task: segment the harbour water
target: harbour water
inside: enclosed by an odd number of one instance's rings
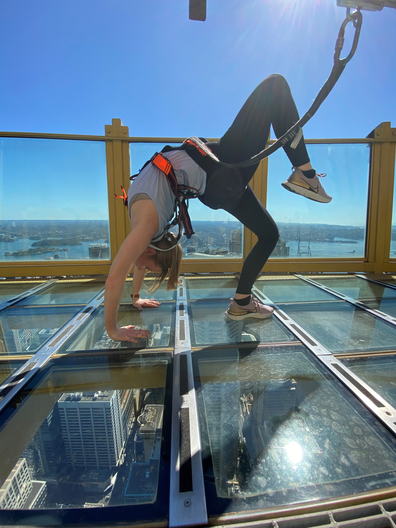
[[[89,259],[89,246],[93,244],[103,244],[107,241],[103,239],[96,240],[84,241],[80,245],[60,244],[58,242],[54,242],[54,247],[60,250],[31,255],[13,256],[6,256],[5,253],[9,252],[9,253],[31,249],[32,245],[35,241],[27,238],[23,238],[10,242],[0,242],[0,261],[5,262],[35,261],[58,260],[84,260]],[[68,251],[58,251],[66,249]],[[59,258],[55,257],[57,254]]]

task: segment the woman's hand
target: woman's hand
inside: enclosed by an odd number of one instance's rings
[[[147,330],[137,328],[133,325],[127,325],[129,326],[118,327],[114,332],[108,333],[110,338],[115,341],[128,341],[137,343],[139,338],[147,338],[151,333]]]
[[[155,308],[159,307],[161,303],[153,299],[144,299],[138,298],[140,299],[135,299],[133,302],[133,306],[134,306],[140,310],[142,310],[142,308]]]

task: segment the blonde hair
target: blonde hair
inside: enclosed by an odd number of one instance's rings
[[[172,232],[167,232],[162,239],[154,244],[156,246],[160,249],[166,249],[174,247],[168,251],[157,251],[152,257],[153,262],[160,267],[162,271],[157,276],[152,287],[148,290],[151,293],[155,292],[166,278],[168,275],[167,291],[177,289],[179,282],[180,269],[183,253],[181,245],[176,242],[176,237]]]

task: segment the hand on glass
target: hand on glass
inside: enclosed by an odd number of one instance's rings
[[[159,307],[161,303],[153,299],[143,299],[139,298],[139,299],[133,302],[133,306],[134,306],[140,310],[142,310],[142,308],[155,308]]]
[[[134,325],[130,325],[117,328],[115,332],[108,336],[115,341],[128,341],[136,343],[138,342],[138,338],[145,338],[149,336],[150,332],[141,328],[137,328],[136,329]]]

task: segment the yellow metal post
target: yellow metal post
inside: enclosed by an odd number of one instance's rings
[[[122,195],[121,186],[128,192],[130,172],[129,142],[128,140],[129,136],[128,127],[123,126],[120,119],[112,119],[112,125],[105,125],[107,174],[110,226],[111,259],[113,260],[117,252],[129,231],[129,225],[127,208],[123,206],[122,201],[115,198],[113,194]]]
[[[395,168],[395,134],[391,127],[389,122],[384,122],[373,131],[375,141],[372,146],[368,217],[368,227],[367,238],[368,236],[367,253],[368,261],[374,263],[374,273],[380,273],[389,270],[392,211],[393,201],[393,191]]]

